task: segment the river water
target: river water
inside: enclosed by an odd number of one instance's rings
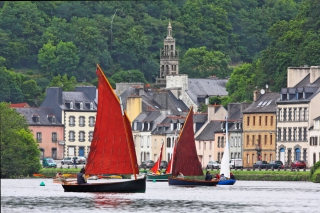
[[[183,213],[196,212],[259,212],[320,212],[320,184],[308,182],[281,182],[259,181],[237,181],[235,185],[231,186],[201,187],[182,187],[168,186],[168,182],[147,182],[147,186],[146,193],[129,194],[105,193],[78,193],[64,192],[61,185],[52,182],[52,179],[1,179],[1,212],[6,213],[22,212],[43,213],[66,213],[70,212],[74,213],[125,212],[179,212]],[[40,186],[41,181],[45,182],[45,186]]]

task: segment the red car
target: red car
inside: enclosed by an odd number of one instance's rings
[[[295,160],[297,161],[293,161],[291,164],[291,168],[293,169],[297,169],[296,168],[302,169],[306,168],[306,163],[305,162],[300,160]]]

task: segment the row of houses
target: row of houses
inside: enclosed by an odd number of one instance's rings
[[[206,113],[194,113],[194,121],[195,141],[199,159],[204,167],[211,160],[221,161],[227,138],[230,145],[230,158],[242,158],[245,167],[251,167],[257,160],[280,160],[289,165],[294,160],[305,160],[308,166],[312,166],[315,162],[320,160],[320,110],[316,108],[320,106],[320,67],[299,67],[297,68],[288,68],[288,88],[282,88],[279,93],[273,93],[265,89],[254,91],[254,98],[252,103],[230,103],[227,109],[219,105],[209,105]],[[182,75],[167,76],[167,85],[177,82],[172,90],[170,88],[156,89],[145,88],[142,83],[119,83],[115,91],[121,98],[132,122],[132,129],[138,161],[157,160],[161,144],[164,143],[164,151],[163,160],[171,160],[174,145],[184,124],[185,119],[190,106],[198,106],[206,101],[212,91],[205,94],[206,90],[201,85],[210,84],[209,90],[216,88],[221,91],[225,88],[220,79],[196,79],[199,88],[191,91],[188,83],[193,81]],[[95,123],[97,104],[97,88],[92,86],[81,86],[70,92],[66,92],[56,87],[47,88],[47,96],[39,108],[25,107],[12,105],[18,112],[25,116],[30,127],[38,143],[43,157],[52,157],[56,159],[61,159],[66,156],[87,156],[89,152]],[[225,120],[227,116],[228,120],[229,135],[225,133],[226,125]],[[183,100],[182,96],[189,96],[188,106]],[[180,83],[185,84],[186,90],[176,86]],[[193,103],[189,100],[198,100]],[[196,87],[191,83],[192,87]]]

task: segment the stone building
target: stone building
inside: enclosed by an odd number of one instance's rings
[[[320,104],[320,66],[313,66],[309,67],[305,66],[306,67],[289,67],[287,74],[287,88],[282,88],[280,92],[280,99],[277,103],[277,155],[279,160],[283,161],[285,164],[290,166],[292,161],[297,160],[301,160],[306,161],[307,167],[313,166],[313,160],[310,155],[314,156],[310,152],[309,154],[308,149],[312,148],[308,142],[309,137],[319,137],[319,131],[312,131],[312,136],[310,134],[309,130],[314,124],[314,120],[320,116],[320,112],[319,108]]]
[[[260,160],[267,161],[271,161],[276,159],[276,138],[275,140],[276,132],[276,101],[279,100],[280,95],[277,93],[271,93],[261,90],[259,98],[256,90],[254,96],[254,101],[248,108],[243,111],[243,166],[246,167],[252,167],[255,162]]]

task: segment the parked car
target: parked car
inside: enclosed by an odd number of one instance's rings
[[[56,168],[57,166],[56,162],[51,158],[43,158],[42,162],[42,166],[45,168]]]
[[[61,162],[62,165],[66,164],[67,165],[72,165],[73,163],[73,158],[71,157],[65,157]]]
[[[220,163],[216,161],[209,161],[206,167],[208,169],[219,169],[220,167]]]
[[[297,161],[293,161],[291,164],[291,168],[293,169],[300,168],[304,169],[302,168],[306,168],[306,163],[304,161],[300,160],[295,160]]]
[[[275,169],[281,168],[282,170],[284,167],[284,166],[282,162],[283,161],[270,161],[269,164],[271,165],[271,169],[273,167]]]
[[[146,168],[150,169],[151,168],[154,166],[154,161],[150,160],[146,161]]]
[[[242,159],[232,159],[229,161],[230,167],[230,168],[234,168],[232,169],[237,168],[243,168],[243,163]]]
[[[142,161],[140,165],[139,164],[139,168],[146,168],[146,161]]]
[[[253,168],[259,168],[263,169],[268,168],[268,164],[267,161],[257,161],[257,162],[253,164]]]
[[[76,164],[86,164],[86,158],[82,156],[78,156],[76,160]]]
[[[168,165],[167,161],[161,161],[160,164],[159,168],[160,166],[160,169],[166,169]]]

